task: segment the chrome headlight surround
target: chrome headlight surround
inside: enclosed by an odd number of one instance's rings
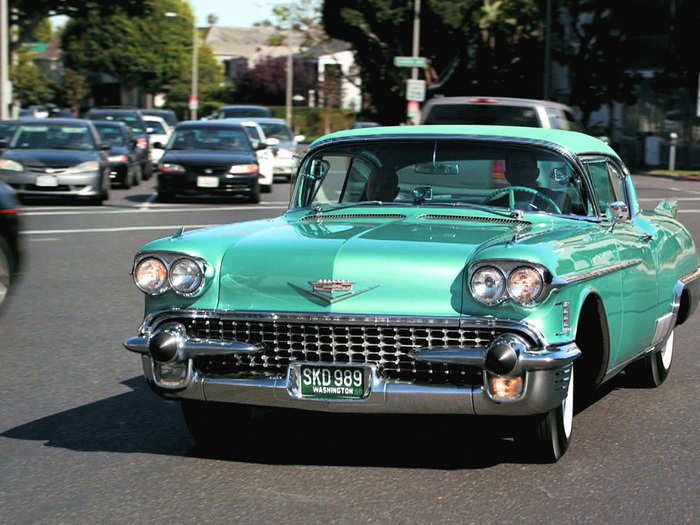
[[[469,287],[472,297],[481,303],[490,306],[500,304],[509,299],[521,306],[526,307],[533,306],[543,301],[554,287],[553,276],[544,266],[538,264],[520,260],[494,259],[476,262],[469,267]],[[504,285],[500,296],[496,299],[489,303],[481,300],[475,292],[473,284],[474,278],[485,268],[494,268],[502,273],[504,280]],[[530,272],[535,289],[531,296],[523,299],[523,294],[518,292],[514,280],[519,272]]]
[[[137,254],[131,273],[135,283],[138,288],[147,295],[156,296],[171,290],[179,295],[186,297],[196,296],[203,288],[206,280],[208,266],[205,260],[201,258],[177,252],[163,252],[144,252]],[[137,280],[137,271],[140,264],[149,259],[153,259],[162,263],[166,271],[166,276],[163,284],[159,287],[151,291],[144,289]],[[191,268],[195,268],[195,284],[184,288],[175,284],[173,276],[173,267],[177,271],[178,265],[189,264]]]
[[[502,270],[493,265],[485,264],[479,267],[472,273],[469,281],[470,291],[473,297],[479,302],[488,306],[492,306],[498,304],[506,299],[505,293],[506,283],[506,277]],[[491,296],[478,291],[489,287],[493,288]]]
[[[168,282],[173,291],[181,295],[189,297],[195,294],[200,289],[204,282],[204,267],[191,257],[182,257],[173,262],[168,270]],[[183,279],[181,278],[190,279],[188,284],[183,285],[178,279]],[[184,273],[180,273],[184,269]]]

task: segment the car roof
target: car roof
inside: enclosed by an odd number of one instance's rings
[[[142,115],[140,109],[113,108],[91,108],[86,114],[96,114],[100,113],[113,114],[131,114],[131,115],[135,114]]]
[[[592,136],[577,132],[557,129],[513,126],[461,125],[418,125],[416,126],[392,126],[365,128],[338,131],[318,138],[310,145],[310,149],[326,142],[333,142],[339,139],[386,137],[400,139],[404,137],[421,136],[447,138],[481,138],[508,139],[532,144],[537,142],[565,148],[574,154],[593,153],[601,153],[618,158],[617,153],[604,142]]]
[[[109,120],[91,120],[92,123],[97,126],[98,125],[103,125],[101,126],[107,125],[115,127],[121,127],[128,128],[128,126],[125,122],[121,121]],[[54,119],[52,120],[56,120],[58,119]]]
[[[259,108],[267,110],[269,110],[270,109],[265,106],[261,105],[249,105],[244,104],[240,105],[226,105],[219,108],[219,110],[227,109],[232,108]]]
[[[94,121],[87,119],[65,118],[49,118],[51,119],[41,118],[42,119],[36,118],[38,119],[29,119],[18,121],[18,124],[25,125],[33,125],[37,124],[42,125],[81,125],[92,126]]]
[[[455,97],[435,97],[427,101],[423,109],[428,106],[441,105],[464,105],[468,104],[481,105],[494,105],[529,106],[540,105],[569,111],[573,110],[568,106],[554,101],[533,99],[509,97],[479,96],[457,96]]]
[[[266,117],[245,117],[245,119],[259,123],[268,123],[283,124],[287,125],[285,120],[280,118]]]
[[[161,117],[157,115],[151,115],[146,114],[142,115],[143,120],[148,120],[157,121],[167,125],[167,123],[164,118]]]
[[[176,129],[187,128],[231,128],[242,129],[242,125],[229,119],[219,119],[217,120],[207,120],[185,121],[181,122],[176,125]]]

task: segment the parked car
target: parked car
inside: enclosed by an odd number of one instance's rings
[[[145,115],[143,118],[147,126],[147,130],[151,152],[151,164],[157,166],[163,153],[165,146],[168,142],[172,134],[172,130],[162,117]]]
[[[499,415],[517,439],[528,445],[524,452],[552,462],[564,455],[572,435],[574,396],[587,395],[625,369],[630,381],[655,387],[669,375],[673,354],[674,328],[692,316],[700,297],[700,263],[691,235],[676,218],[675,203],[662,201],[652,210],[641,209],[629,172],[617,154],[600,140],[577,132],[534,128],[475,126],[410,126],[335,132],[312,143],[303,160],[288,211],[278,218],[237,223],[187,232],[147,243],[137,252],[132,272],[137,287],[146,294],[145,319],[137,335],[124,341],[126,348],[141,354],[146,380],[164,397],[180,400],[187,425],[199,446],[234,447],[253,405],[335,412]],[[507,182],[473,176],[472,163],[503,161]],[[236,432],[221,432],[222,423],[236,428]]]
[[[295,165],[295,158],[299,153],[299,144],[305,140],[304,135],[293,135],[285,120],[274,118],[250,118],[259,124],[265,134],[267,144],[272,147],[274,158],[273,171],[274,175],[283,176],[290,180]]]
[[[122,107],[118,108],[107,107],[109,108],[94,108],[89,110],[85,117],[92,120],[113,120],[125,122],[130,128],[136,139],[140,166],[143,180],[151,179],[152,173],[152,168],[150,160],[151,155],[146,124],[139,109]]]
[[[173,128],[179,121],[174,111],[167,109],[141,109],[142,116],[155,116],[163,118],[165,120],[169,127]]]
[[[438,97],[430,99],[424,106],[421,113],[421,124],[445,124],[500,125],[538,127],[582,131],[582,127],[575,117],[572,109],[566,105],[550,101],[516,98],[478,96],[480,97]]]
[[[263,130],[257,122],[244,118],[233,118],[225,120],[240,123],[246,132],[252,145],[255,150],[258,161],[260,176],[259,180],[260,190],[263,193],[271,193],[274,180],[274,165],[275,157],[273,153],[272,148],[264,147],[267,143],[267,138]]]
[[[47,119],[23,121],[19,124],[0,160],[0,179],[10,185],[19,196],[64,197],[68,196],[84,198],[96,204],[100,204],[108,198],[110,185],[108,160],[106,152],[110,147],[102,143],[101,138],[91,121],[79,119]]]
[[[158,200],[168,201],[179,195],[247,195],[250,202],[257,203],[260,199],[259,179],[260,175],[256,151],[250,141],[246,132],[239,123],[225,121],[186,121],[177,125],[157,168],[157,178]],[[259,148],[267,147],[264,143]]]
[[[0,181],[0,313],[7,299],[20,268],[21,258],[19,239],[19,204],[16,199],[14,191],[4,182]]]
[[[109,167],[109,176],[112,184],[118,184],[127,189],[134,185],[138,185],[142,178],[138,152],[135,139],[130,128],[126,123],[119,121],[93,121],[103,143],[109,145],[108,157]]]
[[[254,105],[228,105],[222,107],[215,113],[210,116],[210,118],[215,119],[239,118],[246,117],[271,117],[271,113],[270,109],[264,106]]]
[[[8,143],[17,127],[19,120],[2,120],[0,123],[0,153],[6,148]]]
[[[75,113],[69,108],[63,108],[53,107],[49,109],[48,116],[50,118],[75,118]]]

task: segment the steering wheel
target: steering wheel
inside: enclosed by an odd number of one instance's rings
[[[504,194],[509,194],[509,208],[515,208],[515,202],[514,193],[518,191],[532,194],[544,201],[553,208],[556,213],[561,214],[561,210],[557,204],[552,199],[535,189],[523,186],[507,186],[496,190],[487,195],[484,202],[488,202]],[[536,209],[540,209],[532,202],[529,204]]]

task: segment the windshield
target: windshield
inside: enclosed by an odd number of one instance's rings
[[[292,141],[292,136],[290,131],[288,127],[285,123],[268,123],[258,122],[264,133],[267,138],[276,138],[283,141]]]
[[[110,146],[123,146],[127,144],[122,133],[120,129],[114,126],[96,125],[96,127],[102,138],[102,141]]]
[[[189,127],[181,129],[175,131],[168,144],[167,149],[174,150],[210,150],[233,151],[248,152],[252,149],[243,128],[236,129],[216,128],[195,128]]]
[[[537,211],[588,216],[593,214],[593,207],[582,180],[573,167],[562,157],[548,150],[536,148],[522,148],[497,142],[473,142],[440,139],[436,140],[386,141],[347,145],[331,145],[306,157],[301,167],[291,208],[321,205],[344,205],[351,203],[374,202],[416,205],[486,206],[494,209]]]
[[[91,134],[87,126],[75,125],[20,125],[14,135],[10,144],[10,148],[29,149],[58,149],[81,150],[92,150],[96,148]]]
[[[242,107],[238,108],[222,108],[217,117],[221,119],[226,118],[255,117],[266,117],[270,116],[270,112],[267,108],[247,107]]]
[[[90,118],[102,120],[114,120],[124,122],[131,128],[132,132],[142,134],[146,132],[142,119],[139,117],[134,115],[112,114],[95,113],[90,115]]]
[[[165,134],[167,133],[163,126],[161,122],[154,120],[146,120],[146,123],[149,129],[150,127],[152,131],[149,131],[149,133],[154,134]]]

